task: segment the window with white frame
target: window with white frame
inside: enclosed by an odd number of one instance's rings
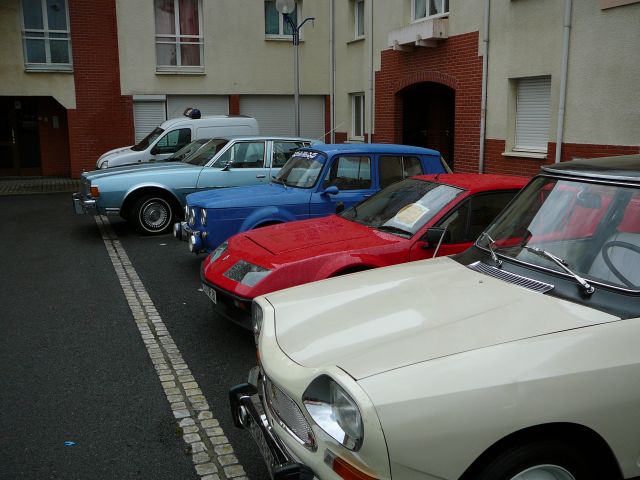
[[[25,66],[27,70],[72,70],[69,22],[67,0],[22,0],[22,27]]]
[[[516,117],[514,151],[546,153],[548,145],[550,122],[550,106],[551,76],[516,79]]]
[[[267,0],[264,2],[265,18],[265,35],[269,37],[283,37],[292,35],[292,30],[290,25],[284,18],[284,16],[277,11],[275,0]],[[289,16],[297,26],[298,18],[298,13],[300,10],[300,3],[296,1],[296,7],[293,12]]]
[[[365,100],[364,93],[355,93],[351,95],[352,111],[352,122],[351,135],[353,139],[364,139],[365,104]]]
[[[443,15],[449,12],[449,0],[412,0],[412,16],[413,20],[418,20],[430,17]]]
[[[365,4],[364,0],[355,0],[353,4],[354,8],[354,16],[355,20],[354,29],[354,39],[363,38],[365,34],[364,21],[365,21],[364,8]]]
[[[202,12],[202,5],[201,0],[154,0],[156,36],[155,35],[157,71],[202,71],[204,63],[203,56]]]

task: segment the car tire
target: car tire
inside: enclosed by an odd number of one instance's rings
[[[603,477],[599,476],[598,466],[586,452],[581,451],[579,447],[555,440],[548,441],[538,441],[513,447],[499,455],[483,468],[475,479],[480,480],[602,480]]]
[[[131,212],[130,221],[132,221],[140,232],[145,235],[156,235],[166,233],[173,225],[173,220],[176,216],[170,201],[165,196],[155,194],[143,196],[136,201]]]

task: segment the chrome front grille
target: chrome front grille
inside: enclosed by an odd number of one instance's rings
[[[303,445],[307,448],[313,451],[317,448],[315,437],[309,424],[296,402],[295,402],[276,385],[267,378],[265,378],[263,384],[264,394],[267,406],[278,422],[284,428]]]
[[[471,269],[477,272],[485,274],[504,281],[510,283],[541,293],[545,293],[553,289],[554,285],[542,282],[525,277],[487,265],[478,261],[467,266]]]

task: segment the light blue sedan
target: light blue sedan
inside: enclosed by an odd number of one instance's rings
[[[198,191],[216,188],[269,183],[271,176],[275,175],[297,149],[312,144],[314,140],[295,137],[280,137],[249,136],[245,137],[222,137],[209,140],[192,142],[166,161],[150,164],[125,166],[82,173],[81,191],[72,195],[76,214],[94,214],[119,215],[133,224],[141,233],[150,235],[163,233],[169,230],[175,220],[182,216],[186,195]]]

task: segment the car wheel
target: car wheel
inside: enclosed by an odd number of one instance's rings
[[[521,445],[508,450],[496,458],[485,467],[476,478],[480,480],[599,480],[597,464],[592,462],[588,456],[577,447],[558,441],[538,441],[538,442]]]
[[[165,197],[158,195],[147,195],[138,199],[133,208],[131,218],[140,232],[146,235],[153,235],[165,233],[173,224],[174,213],[170,203]]]

